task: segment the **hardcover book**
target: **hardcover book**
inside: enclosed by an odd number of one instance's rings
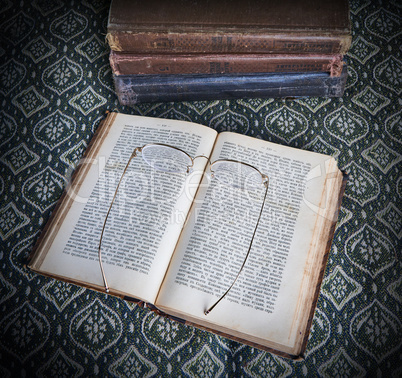
[[[173,2],[158,0],[141,1],[125,0],[113,0],[109,14],[107,40],[112,50],[144,54],[153,53],[290,53],[346,54],[351,44],[351,32],[349,14],[349,5],[347,0],[304,0],[300,1],[288,0],[267,1],[263,0],[213,0],[198,1],[194,0]]]
[[[219,133],[208,127],[188,122],[109,113],[98,129],[35,247],[29,267],[39,273],[118,296],[134,298],[153,305],[159,312],[196,326],[283,356],[295,358],[304,353],[334,230],[345,178],[333,157],[283,146],[231,132]]]
[[[340,76],[342,69],[343,63],[341,55],[319,55],[307,54],[303,55],[289,54],[276,55],[272,54],[150,54],[146,55],[140,54],[122,53],[111,51],[109,60],[112,70],[115,75],[178,74],[221,74],[234,73],[303,72],[329,72],[331,76]]]
[[[345,88],[347,77],[347,65],[344,63],[340,77],[332,77],[328,72],[282,73],[221,74],[145,75],[113,75],[116,93],[121,104],[131,106],[138,103],[147,102],[190,101],[247,98],[282,98],[305,97],[342,97]]]

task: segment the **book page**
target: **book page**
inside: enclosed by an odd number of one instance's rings
[[[118,114],[110,128],[105,134],[96,155],[87,157],[83,163],[90,167],[82,182],[74,183],[67,192],[71,201],[57,233],[52,242],[42,263],[37,259],[34,267],[43,272],[102,288],[103,283],[98,256],[98,248],[104,222],[120,178],[134,149],[152,143],[162,143],[182,149],[191,157],[199,155],[209,156],[217,133],[210,128],[186,122]],[[199,176],[186,173],[166,172],[154,169],[140,154],[133,158],[121,182],[104,228],[101,248],[102,260],[107,281],[112,291],[126,294],[153,303],[167,267],[195,193],[189,188],[198,186]],[[204,169],[207,159],[199,158],[194,161],[194,167],[196,171]]]
[[[225,297],[207,316],[203,312],[214,304],[229,287],[234,280],[246,256],[261,209],[265,191],[263,184],[252,190],[236,189],[206,174],[193,205],[187,227],[182,235],[157,301],[160,308],[205,326],[248,335],[252,338],[270,340],[274,343],[290,346],[294,345],[296,336],[294,318],[299,307],[298,300],[301,289],[304,271],[318,215],[321,211],[323,193],[328,167],[335,161],[331,157],[278,145],[233,133],[222,133],[218,137],[211,160],[222,159],[232,159],[253,165],[269,178],[269,187],[261,217],[247,261],[236,283]]]

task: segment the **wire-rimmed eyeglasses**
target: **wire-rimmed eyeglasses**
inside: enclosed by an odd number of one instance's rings
[[[190,173],[193,169],[195,159],[202,157],[210,161],[206,156],[200,155],[193,158],[186,152],[176,147],[165,144],[155,143],[150,144],[146,144],[141,147],[136,147],[130,157],[123,171],[116,188],[110,205],[106,214],[101,233],[98,249],[98,257],[105,290],[108,294],[109,289],[102,261],[101,246],[106,224],[121,183],[126,172],[133,158],[137,156],[141,153],[143,160],[151,167],[157,171],[169,173]],[[211,177],[216,178],[220,183],[244,190],[248,190],[257,188],[261,186],[265,188],[265,192],[256,224],[250,242],[249,246],[241,267],[232,283],[222,296],[211,306],[203,313],[206,315],[224,298],[234,285],[241,273],[249,255],[260,220],[263,210],[268,191],[268,176],[262,173],[255,167],[246,163],[235,160],[225,159],[220,159],[210,162],[209,166],[211,173]]]

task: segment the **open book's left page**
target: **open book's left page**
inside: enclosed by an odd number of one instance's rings
[[[187,122],[110,113],[95,135],[87,152],[64,195],[39,243],[30,266],[33,270],[92,287],[102,289],[103,281],[98,258],[98,247],[105,219],[120,178],[135,148],[154,143],[160,143],[184,150],[191,158],[199,155],[210,156],[217,132],[207,127]],[[155,299],[193,199],[200,177],[184,173],[157,171],[140,155],[133,158],[125,173],[105,225],[102,241],[102,260],[107,281],[112,293],[128,295],[149,302]],[[203,170],[208,159],[194,159],[194,171]]]

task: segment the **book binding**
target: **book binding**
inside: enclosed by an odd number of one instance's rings
[[[276,98],[299,97],[341,97],[344,91],[347,77],[347,65],[344,63],[340,77],[331,77],[329,73],[293,73],[279,74],[275,73],[261,74],[243,74],[235,75],[231,74],[179,75],[114,75],[114,81],[116,93],[121,104],[131,106],[138,103],[149,102],[192,101],[250,98]]]
[[[111,51],[109,60],[112,70],[115,75],[129,75],[133,74],[140,75],[157,74],[161,75],[168,74],[212,74],[245,73],[256,73],[315,72],[330,72],[330,76],[340,76],[343,64],[341,55],[315,55],[311,54],[301,55],[284,54],[282,55],[260,54],[151,54],[147,55],[143,54],[138,54],[122,53]]]

